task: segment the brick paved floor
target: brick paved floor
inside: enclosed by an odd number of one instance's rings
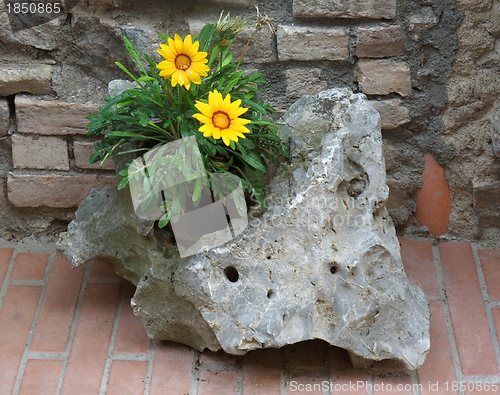
[[[433,314],[431,318],[431,349],[426,362],[418,371],[403,372],[396,366],[383,362],[369,370],[356,370],[351,367],[346,352],[320,341],[310,341],[278,349],[251,352],[242,357],[210,352],[199,353],[183,345],[150,341],[128,303],[133,293],[133,286],[121,279],[101,262],[95,261],[72,271],[68,262],[55,255],[53,244],[0,243],[0,394],[69,394],[73,395],[114,394],[222,395],[347,394],[500,394],[499,347],[500,323],[500,252],[482,249],[468,243],[444,243],[434,246],[427,242],[400,238],[404,264],[410,280],[423,288],[428,298]],[[457,381],[463,381],[461,390]]]

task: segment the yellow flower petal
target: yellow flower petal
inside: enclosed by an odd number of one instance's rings
[[[213,113],[209,104],[206,104],[199,101],[197,101],[195,105],[196,108],[205,116],[210,118],[213,114]]]
[[[176,50],[176,54],[180,54],[183,53],[184,42],[183,41],[181,37],[177,34],[175,34],[174,43],[175,48]]]
[[[216,140],[222,138],[224,144],[229,145],[231,141],[237,142],[239,138],[245,138],[244,134],[251,132],[245,125],[252,121],[237,117],[249,109],[240,107],[241,100],[237,100],[232,104],[229,94],[223,98],[221,93],[216,90],[209,92],[208,99],[208,104],[198,101],[196,102],[195,107],[201,112],[192,116],[204,124],[199,129],[205,137],[211,136]]]
[[[187,78],[192,82],[196,84],[201,84],[201,79],[200,75],[193,71],[192,69],[188,69],[186,72]]]
[[[215,139],[220,139],[221,137],[221,130],[218,128],[213,127],[212,131],[212,135],[214,138]]]

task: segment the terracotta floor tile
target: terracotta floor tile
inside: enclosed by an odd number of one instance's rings
[[[328,352],[329,380],[329,384],[332,389],[331,394],[356,395],[367,395],[368,393],[365,385],[369,377],[363,370],[353,368],[351,361],[346,350],[336,347],[329,347]]]
[[[426,241],[419,241],[413,240],[403,237],[399,237],[399,241],[401,246],[401,253],[405,271],[410,282],[421,287],[427,296],[428,295],[439,296],[440,292],[437,277],[432,247],[431,243]]]
[[[432,313],[430,321],[430,325],[431,347],[425,362],[418,370],[419,381],[422,385],[421,395],[436,395],[435,388],[439,389],[439,394],[458,394],[458,392],[451,391],[451,388],[446,389],[443,384],[447,381],[456,381],[456,376],[444,313],[442,303],[438,301],[430,301],[429,303]]]
[[[442,235],[446,233],[451,209],[451,200],[449,188],[444,170],[436,161],[431,154],[427,153],[424,156],[425,166],[422,174],[423,182],[423,187],[415,193],[416,208],[415,217],[418,223],[427,227],[434,236]]]
[[[330,384],[322,377],[302,375],[298,375],[296,376],[291,376],[287,388],[287,395],[301,394],[314,395],[323,395],[325,389],[328,390]]]
[[[58,384],[63,364],[63,360],[28,360],[27,363],[19,393],[19,395],[51,394],[55,394],[57,391]]]
[[[46,268],[50,254],[24,253],[18,253],[16,257],[13,269],[11,275],[11,279],[20,280],[43,280],[45,273]]]
[[[164,395],[175,394],[183,395],[190,394],[194,354],[193,350],[186,346],[170,342],[162,342],[158,344],[155,353],[155,357],[151,382],[150,395],[166,394]],[[200,395],[204,393],[199,392]]]
[[[121,278],[108,264],[103,261],[98,259],[94,259],[92,262],[92,267],[90,273],[90,278],[108,278],[106,279],[115,278]]]
[[[14,387],[20,364],[26,345],[41,292],[41,287],[21,286],[11,286],[8,289],[2,309],[0,311],[0,369],[0,395],[11,395]]]
[[[107,388],[106,395],[134,395],[143,394],[145,388],[147,373],[147,361],[128,361],[114,360],[111,366],[111,370]]]
[[[150,340],[142,323],[139,318],[134,315],[133,310],[130,304],[130,301],[135,291],[135,286],[127,281],[126,283],[122,285],[125,289],[118,329],[116,338],[114,351],[118,353],[149,353]]]
[[[479,282],[470,243],[440,243],[439,249],[452,322],[463,373],[467,376],[472,375],[485,376],[499,374],[499,368],[494,349]]]
[[[48,281],[36,327],[30,351],[45,352],[65,352],[80,290],[82,280],[84,272],[84,265],[76,269],[72,269],[68,261],[56,255]]]
[[[490,301],[500,301],[500,251],[495,251],[491,250],[479,249],[478,253],[486,283]]]
[[[2,248],[4,249],[0,249],[0,289],[5,279],[5,278],[14,250],[13,248]]]
[[[252,351],[244,356],[243,365],[243,395],[260,395],[264,393],[275,394],[280,394],[281,373],[282,369],[281,363],[280,350],[276,349],[260,350]]]
[[[119,285],[99,284],[88,284],[81,311],[63,383],[62,394],[72,395],[77,394],[98,394],[107,357],[119,291]]]
[[[404,395],[412,395],[414,394],[410,376],[391,376],[389,377],[373,377],[373,395],[383,395],[387,394]]]
[[[199,372],[198,394],[203,395],[234,395],[236,392],[236,388],[237,372],[233,371],[215,370],[204,370]]]
[[[224,364],[233,365],[237,363],[237,356],[228,354],[222,351],[216,352],[217,353],[207,350],[206,350],[200,354],[200,364]]]

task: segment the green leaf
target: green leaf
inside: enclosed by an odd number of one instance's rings
[[[137,81],[137,80],[126,68],[126,67],[119,62],[115,62],[116,65],[121,69],[130,77],[135,81]]]
[[[193,192],[192,201],[195,202],[199,200],[201,194],[202,188],[202,179],[201,177],[196,179],[195,188]]]
[[[166,212],[165,213],[161,218],[158,223],[158,227],[160,228],[164,228],[168,223],[170,219],[169,218],[169,214],[170,213]]]
[[[117,187],[118,190],[120,190],[124,188],[128,185],[129,180],[128,177],[124,177],[119,183]]]
[[[145,76],[139,77],[137,81],[141,82],[152,81],[156,81],[156,79],[152,77],[144,75]]]

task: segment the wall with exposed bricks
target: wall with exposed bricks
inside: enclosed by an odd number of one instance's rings
[[[160,40],[156,33],[196,34],[206,22],[213,22],[223,9],[255,21],[255,5],[272,19],[276,35],[265,29],[256,34],[245,55],[244,68],[262,72],[269,83],[260,90],[281,114],[300,96],[335,87],[346,87],[365,94],[380,113],[390,192],[388,207],[399,231],[428,234],[425,217],[415,215],[419,205],[434,204],[441,211],[439,198],[432,200],[418,193],[427,181],[423,175],[425,154],[430,154],[444,174],[444,183],[450,184],[451,210],[445,214],[445,236],[494,240],[498,235],[500,206],[492,196],[500,196],[500,139],[498,110],[500,106],[498,77],[500,45],[498,40],[500,21],[498,0],[364,0],[333,1],[329,0],[216,0],[200,3],[193,0],[167,5],[165,1],[151,0],[134,5],[125,0],[82,0],[66,14],[43,25],[16,32],[10,29],[4,4],[0,2],[0,23],[7,27],[0,32],[0,199],[1,235],[58,231],[73,217],[75,209],[92,188],[113,184],[115,180],[112,162],[102,167],[87,164],[87,158],[93,151],[93,139],[85,135],[86,116],[98,109],[107,93],[107,83],[112,79],[126,77],[113,63],[118,61],[134,69],[122,44],[122,36],[128,36],[137,48],[155,57]],[[252,30],[242,33],[233,46],[236,57],[240,54]]]

